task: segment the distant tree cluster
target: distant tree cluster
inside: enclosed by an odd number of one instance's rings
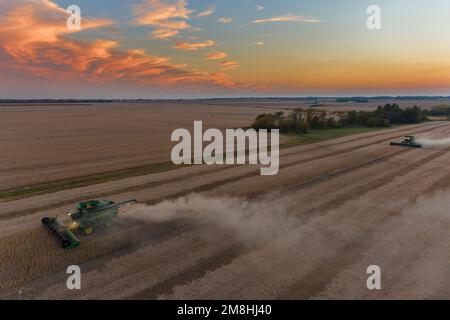
[[[450,106],[446,105],[440,105],[430,108],[432,109],[424,110],[424,114],[428,116],[445,116],[449,118],[450,118]]]
[[[402,109],[396,104],[388,104],[383,107],[379,107],[374,111],[347,111],[327,112],[326,110],[312,109],[296,109],[288,114],[282,112],[278,112],[273,114],[262,114],[257,116],[252,126],[255,129],[278,129],[282,132],[290,132],[305,133],[310,129],[320,129],[344,127],[357,125],[371,127],[387,127],[393,124],[408,124],[417,123],[427,120],[426,114],[417,106]]]
[[[412,107],[402,108],[395,104],[387,104],[383,107],[379,107],[373,112],[369,112],[370,115],[367,122],[359,124],[363,125],[370,126],[389,126],[391,124],[410,124],[422,122],[427,120],[426,115],[422,109],[416,106]],[[376,125],[372,124],[377,123]]]
[[[338,103],[366,103],[370,101],[368,98],[364,97],[343,97],[341,98],[337,98],[336,101]]]

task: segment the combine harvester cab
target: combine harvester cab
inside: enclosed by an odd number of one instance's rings
[[[391,142],[390,145],[396,146],[400,146],[418,148],[422,148],[422,145],[416,142],[416,137],[414,136],[405,136],[402,141],[398,142]]]
[[[87,235],[93,233],[96,228],[109,225],[113,219],[117,217],[120,206],[130,203],[136,203],[136,199],[134,199],[123,202],[117,203],[107,200],[91,200],[79,203],[77,206],[77,211],[69,214],[72,221],[68,226],[64,226],[59,223],[56,217],[46,217],[42,219],[42,223],[51,233],[54,236],[64,249],[76,248],[80,245],[80,241],[77,236],[78,234],[83,233]]]

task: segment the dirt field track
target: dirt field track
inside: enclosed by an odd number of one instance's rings
[[[389,141],[407,134],[415,134],[419,137],[437,139],[450,136],[450,122],[433,122],[347,137],[321,143],[281,150],[281,171],[276,177],[262,177],[257,166],[225,167],[198,166],[50,194],[26,199],[0,203],[0,298],[82,299],[111,298],[160,299],[241,299],[375,298],[450,298],[450,146],[413,149],[389,146]],[[142,204],[125,206],[117,223],[111,228],[83,238],[81,247],[72,251],[63,251],[40,225],[40,219],[45,215],[61,215],[77,201],[86,198],[103,197],[118,201],[136,197]],[[79,264],[82,270],[82,291],[67,291],[65,268],[72,264]],[[380,265],[382,272],[382,291],[368,291],[366,268],[371,265]]]

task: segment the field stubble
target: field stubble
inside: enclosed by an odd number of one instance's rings
[[[386,143],[391,139],[413,131],[430,138],[449,136],[450,125],[442,122],[401,128],[339,139],[335,141],[286,149],[282,157],[280,174],[270,179],[257,175],[257,168],[246,167],[210,169],[193,182],[190,175],[202,167],[180,169],[178,181],[115,195],[118,200],[135,194],[141,200],[156,204],[125,207],[121,214],[122,225],[83,240],[81,247],[74,251],[62,251],[38,225],[36,218],[45,212],[30,213],[0,221],[1,243],[0,260],[7,263],[0,273],[1,293],[3,297],[16,297],[20,289],[25,298],[262,298],[323,298],[450,297],[446,277],[438,281],[437,275],[442,276],[448,261],[435,253],[446,248],[450,215],[446,215],[449,171],[449,151],[447,146],[431,147],[420,150],[395,148]],[[66,290],[61,279],[65,266],[70,263],[81,263],[85,288],[77,293]],[[364,288],[367,264],[379,264],[383,271],[383,291],[373,293]],[[53,200],[41,195],[41,206]],[[190,194],[194,185],[200,188],[197,194]],[[50,210],[56,213],[61,207]]]

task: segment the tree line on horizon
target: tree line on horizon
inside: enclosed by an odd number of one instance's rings
[[[379,127],[388,127],[394,124],[410,124],[417,123],[428,120],[426,111],[416,106],[412,107],[402,108],[398,105],[394,103],[383,106],[379,106],[375,111],[341,111],[329,112],[325,110],[311,108],[307,109],[296,109],[289,113],[279,112],[271,114],[262,114],[257,116],[252,125],[253,129],[278,129],[284,133],[289,133],[293,132],[300,133],[306,133],[311,129],[319,129],[336,128],[354,126]]]

